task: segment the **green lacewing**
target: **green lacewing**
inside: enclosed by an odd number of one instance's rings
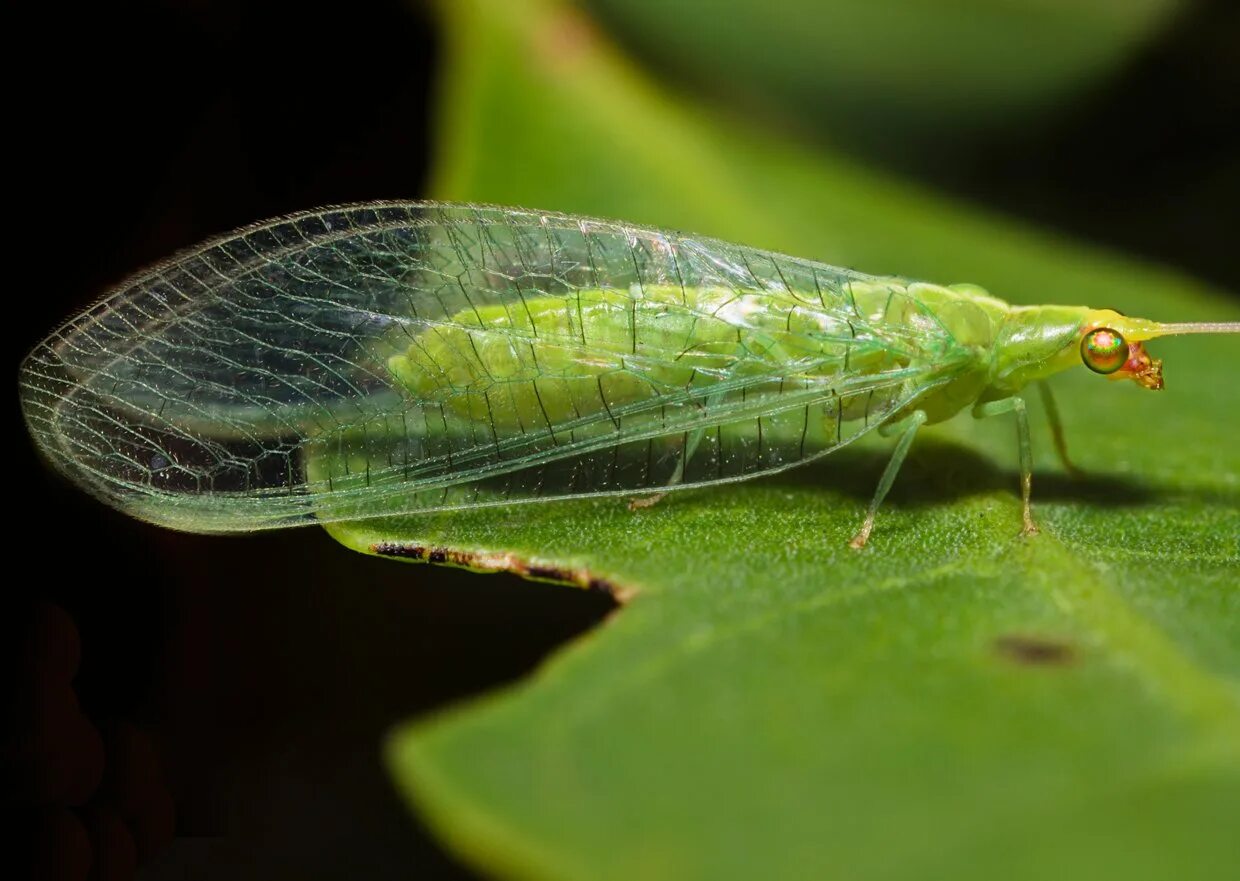
[[[130,515],[168,527],[196,532],[236,532],[338,520],[591,496],[643,496],[769,475],[825,455],[873,430],[900,436],[854,546],[861,546],[919,426],[971,408],[976,415],[1014,412],[1020,441],[1025,532],[1035,531],[1028,504],[1031,466],[1022,387],[1074,365],[1160,389],[1162,364],[1145,353],[1143,341],[1169,333],[1238,332],[1240,324],[1161,324],[1085,307],[1013,307],[970,285],[944,286],[865,274],[753,248],[623,223],[536,211],[431,202],[389,202],[327,208],[273,220],[207,243],[133,277],[55,331],[26,357],[20,371],[21,404],[28,429],[45,457],[79,486]]]

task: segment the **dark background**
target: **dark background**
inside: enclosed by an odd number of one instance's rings
[[[45,470],[28,444],[14,395],[11,403],[17,483],[10,494],[8,647],[16,653],[16,731],[43,718],[41,761],[72,761],[76,742],[43,716],[37,644],[70,640],[36,612],[50,603],[66,611],[80,633],[81,665],[73,685],[84,713],[99,724],[128,719],[149,735],[162,760],[156,784],[173,793],[180,842],[147,860],[146,877],[468,877],[405,812],[380,765],[379,747],[389,726],[518,678],[561,642],[591,627],[615,607],[608,598],[575,590],[361,557],[312,529],[227,539],[181,535],[136,523],[90,500]],[[365,0],[323,8],[291,2],[165,1],[42,12],[9,34],[28,54],[13,64],[8,140],[20,156],[8,165],[11,193],[7,264],[11,370],[47,330],[130,272],[218,232],[274,215],[327,203],[424,196],[436,44],[430,17],[397,0]],[[1202,1],[1121,73],[1034,128],[997,133],[947,166],[906,162],[900,171],[1072,236],[1163,261],[1239,292],[1240,148],[1240,24],[1235,3]],[[24,820],[34,834],[51,814],[18,789]],[[33,851],[49,840],[32,834]]]

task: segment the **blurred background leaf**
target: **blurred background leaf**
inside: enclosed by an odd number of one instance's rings
[[[1240,225],[1240,141],[1229,122],[1240,117],[1240,59],[1233,50],[1240,33],[1240,6],[1209,0],[876,0],[730,0],[663,3],[656,0],[587,0],[604,27],[660,76],[740,118],[749,129],[772,127],[925,180],[974,202],[1045,222],[1079,236],[1182,263],[1189,253],[1197,272],[1235,288],[1240,275],[1233,262],[1218,258],[1219,217]]]
[[[1004,126],[1032,127],[1040,117],[1115,71],[1162,28],[1182,5],[1181,0],[785,0],[777,3],[754,0],[588,0],[603,22],[653,61],[732,103],[743,103],[760,114],[784,116],[833,141],[883,155],[961,145],[968,156],[967,141]]]

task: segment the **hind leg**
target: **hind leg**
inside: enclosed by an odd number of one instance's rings
[[[928,420],[925,411],[917,410],[899,424],[893,425],[890,433],[902,432],[869,506],[866,516],[860,529],[849,543],[852,548],[860,549],[865,546],[873,530],[877,511],[893,484],[918,430]]]
[[[705,429],[699,429],[687,433],[673,473],[666,484],[668,488],[677,486],[682,482],[686,463],[694,454],[705,433]],[[628,504],[629,511],[634,511],[651,507],[658,503],[667,495],[667,491],[661,491],[655,493],[630,500]]]

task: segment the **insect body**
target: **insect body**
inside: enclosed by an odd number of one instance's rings
[[[1014,412],[1020,441],[1025,532],[1035,531],[1029,508],[1031,461],[1021,388],[1075,364],[1160,389],[1162,364],[1146,355],[1142,341],[1166,333],[1238,331],[1239,325],[1164,325],[1082,307],[1013,307],[972,286],[949,287],[869,276],[783,255],[631,225],[537,212],[439,203],[384,203],[327,209],[280,219],[207,244],[133,278],[55,332],[28,356],[21,369],[22,407],[32,436],[53,465],[105,501],[144,520],[191,531],[242,531],[304,523],[591,495],[647,494],[742,479],[794,467],[876,429],[901,436],[854,545],[866,543],[875,515],[919,427],[971,408],[977,415]]]

